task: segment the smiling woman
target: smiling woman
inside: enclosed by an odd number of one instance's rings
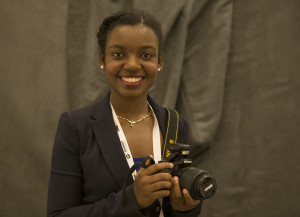
[[[126,207],[122,203],[121,189],[127,173],[134,162],[152,154],[156,163],[161,159],[161,148],[167,125],[167,113],[165,109],[154,102],[148,95],[148,91],[157,80],[157,76],[163,65],[162,49],[162,34],[160,25],[153,16],[145,12],[123,10],[103,20],[97,37],[100,49],[99,60],[100,66],[106,73],[106,77],[111,89],[105,98],[95,104],[70,112],[61,115],[53,149],[51,174],[48,198],[48,216],[88,217],[111,216],[198,216],[201,209],[201,201],[193,200],[186,189],[181,190],[179,186],[178,177],[173,177],[168,173],[157,173],[161,170],[172,168],[174,164],[168,163],[160,163],[135,171],[131,181],[126,188],[127,202]],[[187,121],[180,115],[178,137],[178,143],[188,143]],[[148,159],[147,164],[151,164]]]
[[[147,93],[149,89],[155,82],[157,78],[158,69],[162,67],[163,61],[162,57],[158,55],[158,40],[152,29],[142,24],[135,25],[123,25],[115,27],[108,35],[105,47],[105,53],[100,55],[100,65],[102,65],[106,72],[106,76],[111,88],[111,100],[113,105],[121,100],[118,98],[134,97],[140,102],[139,98],[147,99]],[[135,119],[139,117],[131,117]]]

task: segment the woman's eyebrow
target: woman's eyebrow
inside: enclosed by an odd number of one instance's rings
[[[152,50],[156,51],[156,48],[150,45],[146,45],[148,46],[143,46],[139,49],[154,49]]]
[[[125,49],[125,47],[121,45],[115,44],[110,46],[108,47],[110,48],[114,48]]]
[[[156,51],[156,48],[150,45],[144,45],[146,46],[142,46],[138,49],[140,50],[153,49],[151,50]],[[115,48],[122,49],[123,50],[127,48],[123,46],[118,44],[114,44],[112,45],[111,45],[107,48]]]

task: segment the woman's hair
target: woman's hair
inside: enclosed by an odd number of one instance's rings
[[[155,17],[145,11],[133,9],[133,10],[124,9],[110,16],[105,18],[102,23],[97,34],[99,49],[100,47],[100,51],[104,56],[105,54],[105,47],[108,33],[110,33],[116,26],[125,25],[135,25],[142,24],[152,29],[152,30],[155,34],[157,38],[159,43],[159,47],[158,54],[159,56],[162,55],[163,39],[161,24],[157,21]]]

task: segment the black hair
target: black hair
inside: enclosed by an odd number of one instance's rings
[[[110,16],[105,18],[100,26],[99,31],[97,34],[99,49],[100,47],[100,51],[104,56],[105,54],[105,47],[108,33],[110,33],[116,26],[123,25],[135,25],[142,24],[152,29],[152,30],[155,34],[158,40],[159,46],[158,51],[158,55],[161,56],[162,54],[163,41],[163,37],[161,25],[154,16],[145,11],[141,10],[134,9],[128,10],[130,9],[124,9]]]

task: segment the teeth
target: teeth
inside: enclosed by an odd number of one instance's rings
[[[143,79],[140,77],[122,77],[122,81],[123,80],[130,83],[138,82],[139,81]]]

